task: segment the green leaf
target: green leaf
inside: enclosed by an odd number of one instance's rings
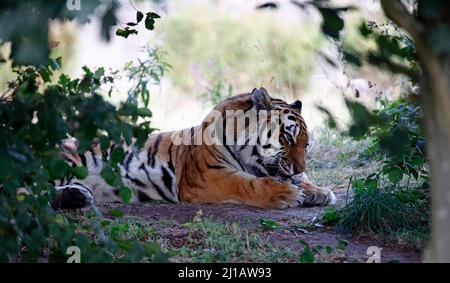
[[[366,187],[368,192],[371,193],[375,193],[375,192],[378,188],[378,178],[373,178],[375,179],[366,179],[365,182],[365,187]]]
[[[49,167],[50,175],[51,179],[55,180],[56,179],[60,179],[64,177],[69,169],[70,169],[69,165],[62,160],[58,158],[55,158],[50,161]]]
[[[418,155],[414,155],[411,160],[411,162],[414,166],[421,167],[424,163],[424,158],[422,156]]]
[[[88,175],[88,168],[83,166],[84,167],[77,167],[71,168],[71,172],[77,179],[81,179],[81,180],[85,179]]]
[[[298,241],[303,245],[303,250],[299,258],[300,263],[314,263],[314,255],[309,246],[309,244],[302,240]]]
[[[344,27],[344,23],[343,19],[339,16],[336,9],[330,8],[320,7],[322,8],[318,8],[320,13],[322,14],[323,20],[321,27],[323,33],[335,39],[339,39],[339,33]]]
[[[403,171],[398,167],[392,167],[389,171],[388,176],[389,180],[394,184],[396,184],[400,182],[403,176]]]
[[[97,79],[101,79],[101,77],[103,77],[105,73],[105,71],[103,67],[100,67],[96,69],[93,75],[93,77]]]
[[[129,27],[126,27],[123,29],[120,28],[116,30],[116,35],[119,36],[126,38],[128,38],[129,35],[134,34],[138,34],[138,31],[134,29],[130,29]]]
[[[39,73],[41,77],[44,82],[50,82],[51,80],[52,72],[47,68],[44,67],[39,70]]]
[[[119,163],[124,159],[125,155],[124,151],[122,147],[116,147],[111,154],[111,162],[115,164]]]
[[[344,239],[337,237],[336,238],[337,242],[338,241],[337,247],[336,245],[336,249],[343,251],[348,245],[348,241]]]
[[[0,180],[3,180],[9,177],[13,177],[14,172],[13,163],[7,158],[3,158],[3,156],[1,156],[0,159],[2,160],[0,163]]]
[[[125,187],[121,187],[119,191],[119,195],[121,198],[125,203],[129,203],[131,201],[132,195],[132,190],[129,188]]]
[[[137,114],[142,117],[150,117],[152,116],[152,112],[147,108],[143,107],[142,108],[138,108],[137,110]]]
[[[144,16],[142,12],[141,11],[137,11],[136,16],[137,24],[138,22],[139,24],[140,20],[141,22]]]
[[[325,249],[328,254],[331,254],[333,252],[333,248],[330,246],[326,246]]]
[[[261,218],[260,221],[261,227],[268,230],[279,229],[281,228],[281,224],[278,222],[274,220],[266,218]]]
[[[118,218],[123,217],[124,214],[121,210],[115,209],[111,210],[109,212],[110,216],[111,215]]]
[[[148,12],[147,15],[148,16],[152,18],[161,18],[159,15],[153,12]]]
[[[364,190],[365,186],[365,184],[364,180],[358,179],[356,179],[352,181],[352,184],[355,189],[357,192],[360,191]]]
[[[145,25],[146,29],[151,30],[155,29],[154,28],[154,25],[155,21],[152,17],[151,18],[147,12],[147,15],[145,19]]]
[[[353,52],[344,51],[343,53],[344,57],[345,60],[349,63],[356,66],[361,67],[362,65],[360,58],[360,55],[353,51]]]
[[[336,223],[341,219],[341,215],[332,207],[328,207],[325,212],[322,218],[322,222],[325,224],[329,224]]]
[[[366,23],[362,22],[359,27],[359,30],[362,36],[364,37],[368,37],[372,32],[372,30],[367,27]]]
[[[108,185],[113,186],[115,185],[115,181],[116,175],[111,166],[105,166],[101,172],[101,176],[105,181]]]

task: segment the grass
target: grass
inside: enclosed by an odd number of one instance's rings
[[[372,191],[366,190],[356,194],[351,203],[342,209],[342,217],[339,222],[339,226],[346,231],[353,233],[358,233],[362,231],[377,232],[389,232],[390,229],[394,228],[407,227],[411,228],[411,224],[409,220],[410,215],[404,204],[400,202],[396,196],[392,193],[377,189]]]
[[[87,212],[82,214],[69,212],[65,215],[80,224],[92,221],[99,223],[107,237],[118,239],[134,239],[142,242],[155,241],[160,244],[163,252],[167,252],[172,256],[171,261],[176,262],[295,262],[298,256],[298,252],[287,248],[277,248],[271,243],[270,239],[260,233],[263,229],[247,229],[236,223],[220,223],[210,218],[199,219],[195,218],[190,222],[181,225],[170,219],[163,219],[153,222],[134,216],[121,216],[113,219],[103,218],[92,212]]]
[[[236,223],[226,223],[228,224],[219,223],[211,219],[203,219],[203,221],[186,223],[184,227],[188,229],[193,233],[196,231],[202,234],[202,240],[197,239],[193,241],[190,237],[186,245],[176,250],[179,254],[181,260],[189,258],[189,261],[208,262],[284,262],[295,261],[296,256],[296,252],[287,248],[279,249],[275,248],[268,239],[265,239],[258,231],[254,231],[242,227]]]
[[[307,173],[310,179],[321,186],[338,187],[346,187],[348,192],[345,202],[338,206],[336,210],[325,210],[321,220],[337,226],[338,230],[355,235],[363,234],[373,239],[378,240],[388,245],[395,245],[410,249],[420,250],[425,247],[429,237],[428,216],[428,211],[426,199],[422,199],[423,191],[415,189],[418,185],[417,181],[405,178],[397,185],[405,189],[401,190],[393,188],[389,189],[363,190],[356,195],[350,180],[363,179],[371,173],[379,172],[383,165],[380,161],[366,157],[362,154],[369,145],[368,141],[355,141],[332,130],[324,128],[313,132],[311,145],[308,155]]]
[[[332,187],[341,186],[347,187],[350,177],[363,177],[367,172],[376,170],[381,166],[378,162],[371,160],[360,160],[359,155],[367,145],[368,141],[355,141],[348,137],[344,136],[337,131],[326,128],[320,128],[315,130],[311,133],[310,142],[310,146],[307,155],[307,166],[306,173],[313,182],[320,186],[328,186]]]

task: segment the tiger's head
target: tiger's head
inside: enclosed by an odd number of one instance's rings
[[[306,155],[308,144],[308,134],[306,124],[301,114],[302,103],[298,100],[290,104],[280,99],[272,98],[264,88],[255,88],[251,93],[238,95],[223,101],[217,105],[215,109],[223,113],[231,110],[238,114],[233,114],[236,116],[244,115],[248,118],[254,116],[256,119],[247,119],[244,126],[239,127],[234,121],[233,133],[235,141],[234,150],[236,154],[245,167],[246,171],[257,176],[273,176],[283,178],[288,178],[294,175],[304,172],[306,165]],[[230,123],[230,119],[226,119],[225,123]],[[230,136],[230,133],[225,131],[225,135]],[[254,120],[258,121],[255,127]]]

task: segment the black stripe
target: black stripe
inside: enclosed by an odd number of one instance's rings
[[[260,157],[258,150],[257,151],[257,147],[255,144],[252,149],[252,151],[251,155],[254,156]],[[263,148],[265,148],[264,145]],[[270,148],[270,145],[269,146]]]
[[[224,146],[230,154],[238,163],[243,171],[245,171],[243,166],[240,161],[231,150],[228,145],[224,145]]]
[[[72,181],[73,177],[69,177],[66,182],[65,184],[68,184]]]
[[[86,158],[83,153],[82,155],[81,153],[80,157],[82,162],[82,165],[86,167],[87,165]]]
[[[146,175],[148,180],[150,181],[150,176],[146,168],[145,167],[144,163],[143,162],[140,167],[139,168],[139,169],[144,171]]]
[[[152,148],[152,152],[150,158],[149,160],[148,158],[148,164],[150,164],[150,159],[151,161],[151,166],[154,167],[155,165],[155,156],[158,150],[158,148],[162,138],[162,134],[159,134],[156,139],[155,143]]]
[[[96,157],[94,152],[93,149],[90,149],[91,156],[93,160],[95,168],[96,167],[98,166],[98,165]]]
[[[209,147],[211,146],[208,146],[204,147],[211,155],[219,161],[220,161],[224,162],[228,164],[232,167],[234,167],[234,165],[230,162],[227,159],[218,149],[219,148]],[[214,148],[216,153],[216,154],[213,153],[210,149],[210,148]]]
[[[241,167],[242,170],[245,171],[244,169],[244,165],[243,167],[240,161],[239,161],[231,150],[229,146],[229,145],[226,144],[226,141],[223,146],[227,149],[231,156],[238,162]],[[227,119],[223,119],[223,125],[222,123],[223,129],[221,130],[225,131],[224,129],[228,128],[227,127]],[[234,136],[234,144],[236,144],[236,139],[237,139],[236,135],[232,135]]]
[[[168,150],[169,160],[168,164],[169,168],[173,173],[174,175],[175,173],[174,166],[172,160],[172,151],[173,143],[171,143]]]
[[[165,200],[173,203],[173,201],[169,198],[167,196],[161,188],[151,180],[150,176],[143,162],[139,168],[140,169],[144,171],[146,175],[148,180],[151,184],[156,190],[159,195]]]
[[[176,178],[175,170],[173,162],[172,155],[173,142],[171,142],[168,150],[169,160],[168,165],[169,169],[175,177]],[[178,194],[176,190],[177,190],[177,186],[176,185],[171,187],[173,188],[172,193],[175,197]],[[181,146],[178,146],[177,150],[178,152],[178,148]],[[175,181],[176,183],[176,180]]]
[[[252,168],[255,172],[255,176],[260,177],[264,177],[269,176],[268,174],[262,171],[257,167],[252,167]]]
[[[227,167],[220,165],[211,165],[206,162],[205,162],[208,169],[217,169],[215,170],[223,169],[227,168]]]
[[[109,152],[110,155],[114,150],[116,148],[116,144],[113,143],[110,147]]]
[[[143,192],[139,190],[137,190],[137,197],[139,202],[145,202],[153,200],[148,196],[148,195]]]
[[[163,174],[162,179],[165,186],[168,190],[171,190],[172,186],[173,179],[169,172],[166,168],[162,166],[161,169]]]
[[[129,176],[128,173],[127,173],[125,177],[126,178],[130,180],[131,182],[140,187],[144,187],[146,186],[145,183],[144,183],[138,179],[134,178]]]
[[[128,172],[129,169],[129,166],[132,160],[134,154],[132,151],[128,153],[128,155],[125,159],[125,168]]]
[[[108,157],[108,153],[105,149],[102,153],[102,158],[103,162],[106,162]]]
[[[157,192],[165,201],[173,203],[173,201],[168,197],[167,196],[164,192],[161,187],[160,187],[152,181],[150,179],[150,182],[156,190]]]

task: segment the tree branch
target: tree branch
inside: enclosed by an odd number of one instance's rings
[[[405,6],[398,0],[380,0],[381,4],[386,16],[394,22],[399,26],[403,28],[417,41],[419,38],[423,30],[423,28],[413,17],[407,10]]]

